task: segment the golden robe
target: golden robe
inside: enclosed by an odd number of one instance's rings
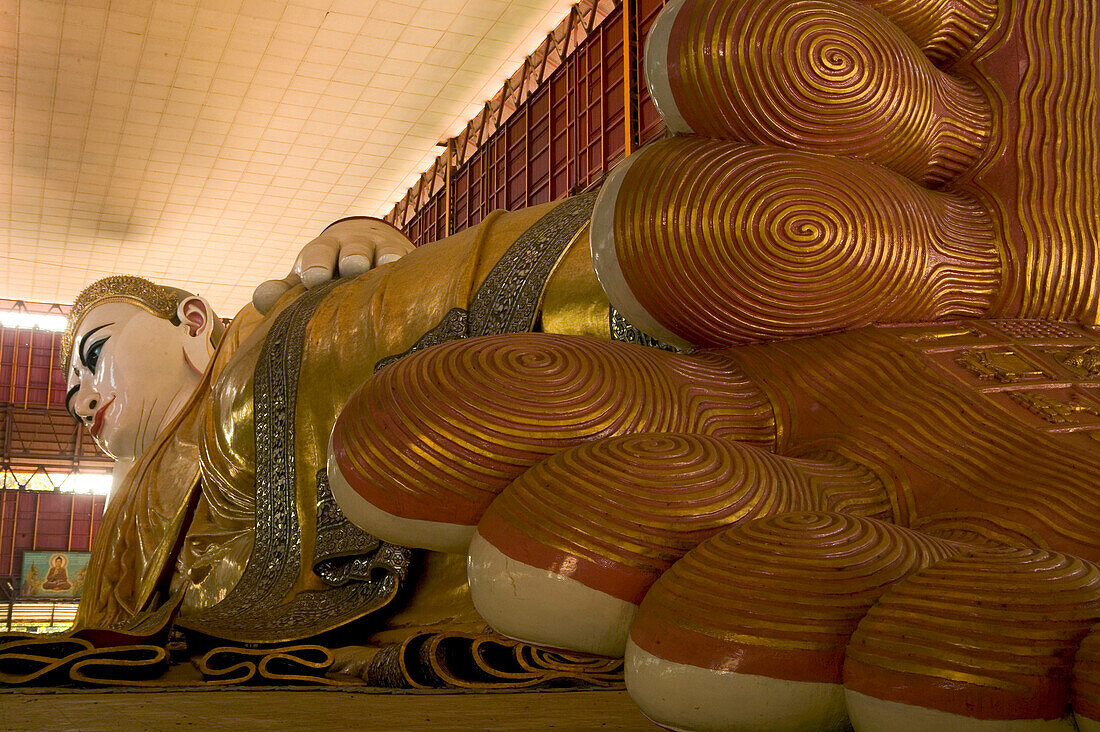
[[[292,290],[264,318],[248,305],[231,324],[198,390],[175,421],[135,465],[111,501],[95,543],[76,625],[85,635],[109,629],[132,638],[158,631],[179,602],[178,625],[237,642],[281,642],[309,637],[339,627],[390,604],[406,581],[415,582],[415,590],[387,626],[400,636],[401,629],[438,625],[475,630],[485,627],[468,600],[463,559],[431,554],[416,561],[422,566],[408,581],[409,550],[383,545],[346,523],[318,521],[327,488],[320,488],[330,429],[349,395],[377,369],[407,353],[455,338],[538,329],[562,333],[641,338],[609,305],[592,273],[586,228],[594,194],[511,213],[495,212],[477,227],[419,249],[393,264],[307,292]],[[318,567],[319,558],[348,562],[328,575]],[[384,574],[383,582],[359,581]],[[334,503],[321,512],[332,518]]]

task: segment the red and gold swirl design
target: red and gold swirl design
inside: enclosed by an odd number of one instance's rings
[[[680,431],[724,435],[774,450],[774,420],[768,401],[723,358],[689,364],[688,357],[602,339],[541,334],[509,334],[453,342],[415,353],[378,372],[353,395],[339,417],[333,432],[333,450],[343,476],[364,498],[383,511],[409,518],[475,525],[492,499],[531,465],[566,448],[596,439],[637,432]]]
[[[493,502],[478,526],[478,532],[503,553],[525,564],[572,577],[588,586],[628,602],[639,603],[652,582],[687,551],[729,525],[766,515],[819,507],[818,481],[823,478],[838,483],[851,478],[855,467],[792,460],[723,439],[698,435],[665,433],[629,435],[593,442],[560,452],[526,471]]]
[[[797,339],[733,350],[739,369],[776,398],[776,412],[786,437],[779,452],[800,452],[810,447],[825,447],[873,468],[878,475],[894,476],[894,521],[928,533],[995,544],[1036,545],[1100,562],[1100,537],[1094,519],[1100,509],[1100,455],[1094,446],[1072,442],[1069,434],[1048,433],[1003,411],[995,391],[979,392],[954,377],[969,372],[948,358],[949,372],[935,366],[937,342],[915,343],[905,338],[935,332],[937,325],[921,329],[872,328],[821,338]],[[1020,345],[988,325],[988,320],[961,324],[975,329],[985,347],[1020,350]],[[1095,343],[1091,336],[1080,341],[1083,346]],[[1059,325],[1060,332],[1074,333]]]
[[[948,558],[910,577],[882,596],[852,637],[843,671],[846,688],[873,697],[984,719],[1059,719],[1065,715],[1069,701],[1070,664],[1079,643],[1100,614],[1100,569],[1078,558],[1040,549],[1032,548],[964,554]]]
[[[1021,54],[1028,62],[1018,88],[1019,122],[1015,143],[1017,184],[1016,201],[1021,234],[1023,295],[1020,316],[1097,323],[1100,298],[1100,190],[1100,103],[1100,10],[1095,3],[1069,0],[1020,3]]]
[[[937,66],[945,66],[957,60],[975,47],[989,32],[997,18],[998,8],[996,0],[858,0],[863,4],[880,12],[906,33]]]
[[[959,550],[959,546],[876,520],[839,514],[815,512],[783,514],[737,525],[699,545],[658,579],[642,602],[631,631],[631,640],[642,649],[665,660],[714,670],[739,672],[789,680],[840,683],[844,652],[851,634],[877,598],[898,580]]]
[[[694,138],[676,138],[653,144],[631,157],[613,201],[600,200],[597,207],[614,206],[613,239],[621,273],[641,307],[670,332],[698,345],[721,346],[823,333],[881,322],[920,322],[951,315],[979,315],[987,309],[999,281],[1000,267],[991,220],[974,201],[961,196],[929,191],[875,165],[821,155]]]
[[[973,166],[985,148],[993,119],[987,100],[972,83],[941,73],[899,28],[874,10],[845,0],[719,0],[685,0],[671,24],[667,54],[667,93],[655,88],[655,96],[674,98],[677,112],[694,133],[708,137],[848,156],[883,164],[905,176],[928,185],[945,184]],[[658,76],[650,84],[666,83]]]

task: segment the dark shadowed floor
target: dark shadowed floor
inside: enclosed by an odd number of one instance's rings
[[[382,693],[342,689],[188,689],[67,691],[63,690],[29,690],[0,692],[0,729],[12,732],[100,732],[151,730],[488,730],[659,730],[642,716],[624,691],[573,691],[505,693]]]

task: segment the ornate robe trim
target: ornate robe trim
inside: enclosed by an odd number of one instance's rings
[[[292,592],[301,572],[302,538],[296,506],[297,491],[294,421],[299,374],[306,328],[318,305],[340,282],[336,281],[308,291],[278,315],[263,345],[254,376],[254,417],[256,437],[256,517],[254,547],[239,581],[222,601],[198,614],[178,621],[180,625],[216,637],[245,642],[286,642],[316,635],[384,607],[395,595],[408,567],[408,554],[383,549],[389,546],[376,541],[366,574],[345,569],[329,576],[337,584],[324,590]],[[365,550],[371,539],[355,538],[357,547]]]
[[[575,236],[589,220],[597,190],[563,201],[523,233],[507,250],[490,272],[469,303],[468,310],[453,308],[444,315],[439,324],[427,332],[405,352],[379,360],[375,366],[377,371],[405,356],[432,346],[463,338],[510,333],[530,332],[536,320],[544,288],[551,272]]]
[[[609,331],[612,339],[667,351],[680,353],[685,352],[675,346],[666,343],[643,332],[628,321],[624,315],[617,310],[614,306],[610,306],[608,315]]]

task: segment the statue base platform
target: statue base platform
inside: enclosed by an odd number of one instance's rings
[[[187,685],[186,680],[165,678],[160,685],[138,690],[127,688],[74,689],[50,687],[26,688],[0,691],[0,728],[12,732],[36,732],[43,729],[115,732],[119,729],[163,730],[198,729],[241,730],[273,729],[326,730],[353,728],[363,730],[529,730],[539,728],[582,730],[653,730],[660,729],[645,718],[623,690],[585,690],[502,692],[387,691],[360,687],[318,688],[256,687],[250,688]]]

